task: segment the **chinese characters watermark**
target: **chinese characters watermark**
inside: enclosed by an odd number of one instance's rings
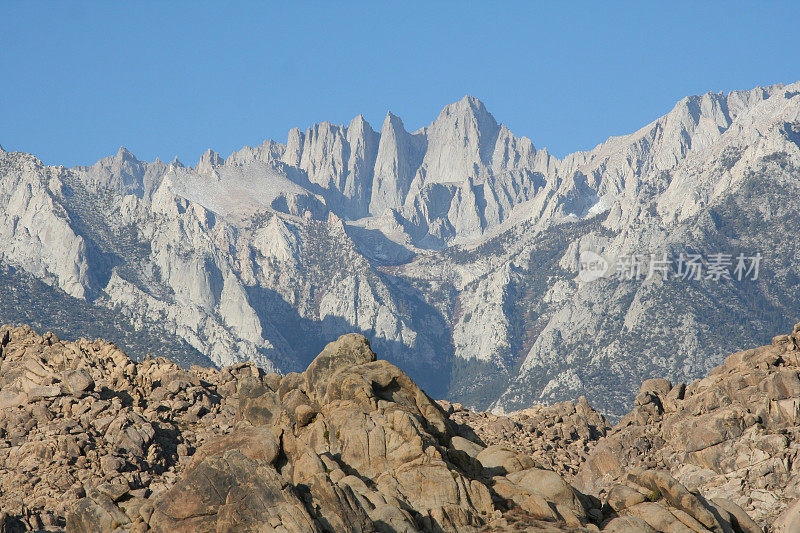
[[[582,282],[589,282],[606,277],[615,277],[622,280],[647,280],[658,277],[665,281],[669,279],[691,280],[695,281],[710,280],[717,282],[725,280],[731,281],[758,280],[759,272],[763,257],[761,253],[751,255],[716,252],[706,255],[690,253],[681,253],[676,256],[669,256],[665,253],[633,254],[620,256],[612,263],[601,255],[591,251],[583,251],[579,258],[580,265],[578,277]]]

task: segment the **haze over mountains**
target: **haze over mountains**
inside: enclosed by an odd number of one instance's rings
[[[745,346],[762,344],[800,319],[798,252],[792,240],[800,221],[795,205],[800,191],[800,82],[721,94],[685,97],[666,115],[630,135],[610,139],[594,149],[559,159],[503,126],[472,96],[447,106],[430,125],[410,134],[391,112],[377,131],[359,115],[346,127],[323,123],[289,132],[285,145],[271,140],[223,158],[209,150],[193,168],[178,162],[141,162],[125,149],[89,167],[47,167],[30,154],[0,151],[0,284],[5,292],[0,322],[24,322],[72,336],[96,334],[118,342],[130,355],[165,354],[183,364],[201,362],[225,365],[250,359],[266,370],[292,371],[304,368],[329,340],[353,330],[367,335],[375,351],[403,368],[429,393],[480,408],[514,409],[584,396],[611,416],[626,413],[641,380],[655,375],[683,382],[705,374],[727,354]],[[588,283],[579,277],[579,257],[585,250],[599,253],[610,261],[633,254],[762,254],[759,279],[682,279],[673,275],[628,280],[610,275]]]

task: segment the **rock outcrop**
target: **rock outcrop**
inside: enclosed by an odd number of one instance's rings
[[[457,403],[441,402],[453,421],[472,429],[480,440],[488,445],[502,445],[518,453],[531,456],[537,464],[555,471],[569,480],[576,474],[594,446],[610,429],[603,415],[591,408],[584,396],[577,402],[562,402],[547,406],[538,405],[531,408],[503,415],[472,411]]]
[[[800,522],[800,323],[791,334],[776,336],[770,345],[734,353],[707,377],[686,385],[653,378],[642,383],[633,410],[612,428],[584,399],[502,415],[469,412],[460,405],[434,401],[399,368],[376,357],[365,337],[350,333],[327,345],[303,373],[271,374],[244,363],[218,370],[193,367],[187,371],[161,357],[134,362],[113,344],[97,340],[62,341],[52,334],[38,335],[26,327],[0,326],[0,523],[4,531],[416,531],[595,531],[794,532]]]
[[[97,520],[109,520],[122,514],[108,502],[135,496],[141,498],[162,493],[173,484],[196,449],[209,439],[230,433],[236,412],[236,386],[240,378],[259,373],[252,364],[241,364],[218,371],[194,367],[190,372],[161,357],[134,363],[112,343],[84,340],[65,343],[52,334],[38,335],[27,328],[0,328],[0,510],[5,513],[5,532],[64,528],[66,513],[76,511],[77,501],[87,495],[104,503],[111,515],[100,513]],[[95,523],[93,531],[111,531],[107,521]]]
[[[0,447],[0,498],[5,531],[175,531],[692,531],[749,532],[761,530],[734,501],[691,490],[656,463],[630,468],[596,493],[578,490],[571,480],[576,469],[592,467],[607,438],[605,420],[583,400],[504,416],[471,414],[459,406],[432,401],[400,368],[377,358],[363,335],[348,334],[329,344],[302,373],[267,374],[245,363],[220,370],[181,369],[162,358],[133,362],[112,344],[96,341],[62,342],[50,333],[40,337],[27,328],[0,328],[0,399],[3,403]],[[649,389],[665,390],[664,383],[652,383]]]
[[[624,417],[594,449],[575,479],[576,485],[593,493],[621,494],[618,483],[629,484],[666,494],[664,483],[675,485],[677,492],[671,493],[673,499],[694,498],[699,490],[722,515],[729,504],[734,503],[762,525],[788,524],[790,516],[797,517],[797,508],[790,508],[800,495],[800,334],[800,323],[791,334],[776,336],[770,345],[734,353],[706,377],[687,384],[674,384],[662,379],[644,381],[637,395],[633,411]],[[655,477],[645,476],[638,469],[658,469],[661,473]],[[779,519],[779,515],[787,509],[787,515]],[[794,531],[777,527],[774,531]]]

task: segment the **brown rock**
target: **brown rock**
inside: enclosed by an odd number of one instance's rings
[[[626,513],[633,517],[641,519],[654,529],[660,531],[674,533],[698,533],[684,524],[664,507],[652,502],[642,502],[627,509]]]
[[[156,502],[155,510],[150,519],[150,525],[155,532],[232,531],[258,531],[264,523],[271,523],[275,520],[289,531],[314,531],[313,521],[307,514],[303,505],[294,493],[283,489],[283,482],[273,467],[262,461],[255,461],[234,450],[210,457],[203,461],[180,482]]]
[[[108,476],[113,475],[120,471],[124,464],[123,460],[117,457],[110,455],[104,455],[100,460],[100,465],[102,470],[104,474]]]
[[[451,448],[458,451],[462,451],[470,457],[474,459],[485,449],[485,447],[459,436],[454,436],[451,440],[450,444]]]
[[[614,484],[608,494],[607,501],[608,505],[619,514],[623,510],[645,501],[646,499],[642,493],[624,485],[618,484]]]
[[[712,529],[719,526],[717,521],[712,512],[708,510],[700,499],[690,492],[667,472],[650,470],[646,471],[634,470],[628,474],[628,478],[639,485],[661,495],[673,506],[684,511],[708,529]]]
[[[79,501],[69,516],[66,523],[66,532],[71,533],[95,533],[99,531],[113,531],[117,528],[129,524],[130,520],[124,512],[107,496],[101,494],[94,498],[85,498]]]
[[[535,464],[531,458],[517,453],[500,445],[493,445],[484,449],[477,454],[476,458],[487,472],[489,476],[503,475],[533,467]]]
[[[640,518],[629,516],[625,516],[623,517],[618,517],[608,522],[602,530],[605,533],[659,533],[650,524]]]
[[[67,370],[63,372],[62,379],[65,393],[80,396],[93,389],[95,385],[94,381],[89,372],[82,369],[76,370]]]

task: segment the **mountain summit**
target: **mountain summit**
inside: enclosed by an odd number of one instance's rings
[[[799,318],[798,263],[790,237],[800,220],[792,207],[800,188],[800,83],[682,98],[669,113],[636,131],[559,159],[498,123],[479,100],[470,96],[447,106],[429,126],[408,133],[401,119],[389,112],[378,132],[359,115],[345,126],[324,122],[289,132],[286,144],[270,140],[223,158],[209,149],[195,167],[140,161],[124,150],[89,167],[47,167],[30,154],[0,151],[0,279],[12,296],[0,310],[0,321],[25,322],[71,335],[107,335],[140,358],[153,348],[186,364],[199,360],[224,365],[250,359],[265,370],[302,370],[331,337],[355,331],[366,335],[376,350],[404,368],[432,394],[499,411],[585,397],[614,418],[629,410],[638,382],[655,375],[685,382],[702,375],[739,347],[761,343]],[[700,255],[703,276],[683,276],[677,258]],[[735,276],[736,257],[760,258],[758,275]],[[581,272],[589,252],[608,267],[589,281]],[[637,276],[625,277],[635,259]]]

